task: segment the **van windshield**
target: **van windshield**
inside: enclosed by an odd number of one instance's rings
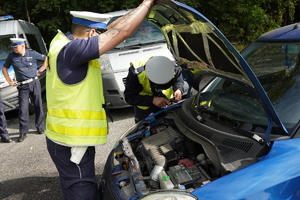
[[[12,38],[15,36],[11,35],[1,35],[0,38],[0,61],[3,60],[5,60],[10,52],[14,51],[13,50],[11,47],[11,43],[10,38]]]
[[[165,40],[164,36],[160,30],[156,26],[151,23],[147,21],[143,21],[143,22],[138,29],[132,36],[125,40],[116,47],[116,48],[120,48],[133,46],[146,44],[160,42],[165,42]]]

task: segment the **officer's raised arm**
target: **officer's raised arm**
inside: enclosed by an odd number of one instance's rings
[[[154,0],[144,0],[138,7],[127,14],[119,18],[115,21],[113,22],[107,27],[107,31],[99,35],[99,54],[101,55],[112,49],[124,40],[130,37],[136,30],[140,25],[146,16],[147,14],[154,4]]]

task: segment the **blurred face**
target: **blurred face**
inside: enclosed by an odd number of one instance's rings
[[[14,47],[13,48],[14,52],[19,54],[22,55],[23,54],[25,49],[25,45],[23,44],[19,44],[18,46]]]

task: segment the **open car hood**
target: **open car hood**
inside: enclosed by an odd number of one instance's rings
[[[279,126],[287,133],[288,132],[279,118],[271,102],[262,86],[248,64],[235,48],[220,31],[217,27],[210,22],[206,17],[194,9],[186,5],[176,1],[164,0],[158,0],[156,6],[153,7],[147,16],[147,20],[159,27],[165,36],[171,51],[176,60],[178,65],[186,66],[183,70],[190,74],[191,79],[189,81],[193,88],[199,91],[199,84],[201,79],[207,74],[224,78],[229,79],[242,86],[259,100],[262,104],[271,123],[275,122]]]

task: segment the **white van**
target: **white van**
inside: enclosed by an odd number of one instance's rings
[[[33,24],[23,20],[18,20],[14,19],[10,14],[5,16],[0,16],[0,95],[2,99],[4,106],[4,112],[17,109],[19,104],[18,103],[18,91],[16,87],[13,87],[8,84],[2,73],[2,67],[9,53],[13,51],[11,47],[11,43],[10,38],[26,38],[25,44],[27,49],[33,49],[42,54],[47,55],[47,50],[46,45],[38,28]],[[46,90],[45,89],[45,73],[42,73],[39,77],[41,83],[42,91]],[[15,79],[15,75],[14,71],[11,66],[8,70],[9,75],[12,80]],[[31,100],[29,102],[29,111],[31,114],[34,113],[34,107]],[[39,68],[42,63],[38,63]]]
[[[138,58],[145,55],[163,55],[170,58],[173,62],[174,58],[169,50],[165,39],[163,35],[159,29],[154,25],[147,21],[143,21],[143,22],[139,28],[131,37],[124,41],[112,50],[100,56],[99,60],[101,65],[105,98],[106,104],[109,109],[121,108],[130,106],[125,102],[124,98],[124,94],[126,79],[130,65],[130,62],[132,62]],[[132,10],[123,10],[114,12],[104,13],[112,15],[113,17],[110,23],[119,17],[122,16],[131,11]]]

